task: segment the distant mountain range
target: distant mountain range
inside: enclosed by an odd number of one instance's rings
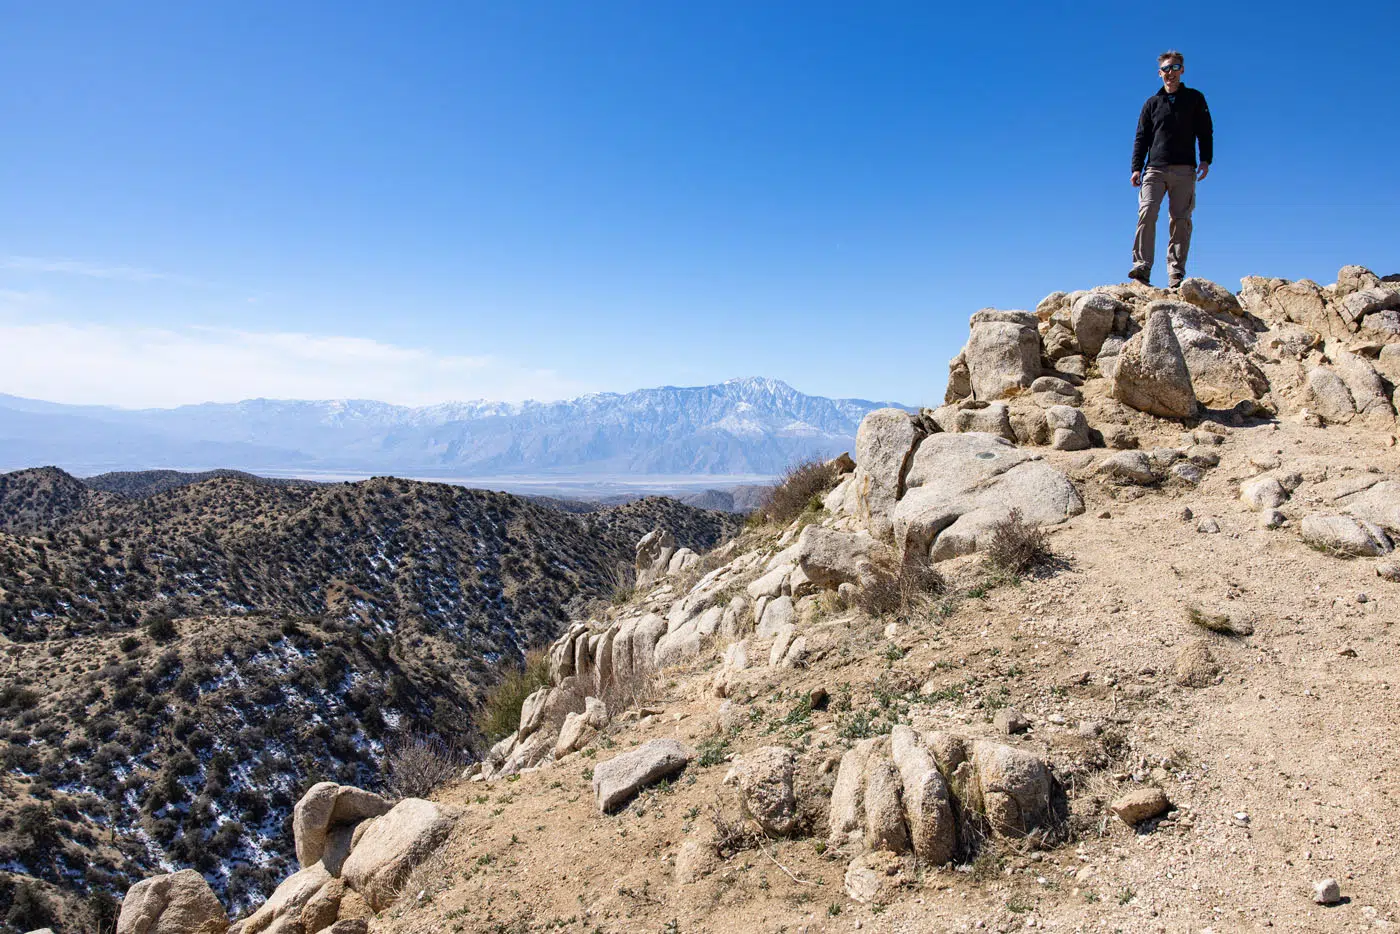
[[[81,475],[116,470],[232,468],[260,472],[313,476],[338,472],[449,478],[516,476],[772,476],[797,459],[837,454],[852,447],[857,426],[866,413],[889,403],[804,395],[778,379],[745,378],[705,387],[662,387],[623,394],[601,393],[555,403],[454,402],[418,408],[364,400],[324,401],[255,400],[139,410],[57,404],[0,394],[0,470],[52,464]]]

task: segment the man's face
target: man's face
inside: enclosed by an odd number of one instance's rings
[[[1159,74],[1162,79],[1164,87],[1170,94],[1177,91],[1181,82],[1181,76],[1185,68],[1181,61],[1174,59],[1169,59],[1159,64]]]

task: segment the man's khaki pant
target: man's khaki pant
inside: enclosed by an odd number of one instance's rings
[[[1196,169],[1189,165],[1173,165],[1165,167],[1148,167],[1143,174],[1140,189],[1138,218],[1133,250],[1133,267],[1150,273],[1155,254],[1156,227],[1163,198],[1169,198],[1169,240],[1168,253],[1169,283],[1174,286],[1185,277],[1185,268],[1192,232],[1192,213],[1195,203]]]

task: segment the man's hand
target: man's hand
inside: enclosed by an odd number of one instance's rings
[[[1141,177],[1142,173],[1138,171],[1134,171],[1131,175],[1131,185],[1138,188],[1141,184]]]
[[[1198,167],[1197,180],[1203,180],[1207,177],[1210,167],[1208,163],[1200,163]]]

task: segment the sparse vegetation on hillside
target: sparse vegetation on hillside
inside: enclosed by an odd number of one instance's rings
[[[786,469],[777,484],[766,495],[761,506],[751,514],[750,522],[787,525],[808,510],[815,512],[821,508],[821,496],[831,490],[840,478],[839,469],[835,462],[813,459],[795,463]]]
[[[0,894],[0,932],[55,922],[65,930],[98,930],[98,909],[164,861],[213,874],[220,896],[235,908],[259,901],[291,867],[290,807],[309,784],[326,778],[401,795],[420,793],[460,770],[465,751],[483,741],[474,725],[481,695],[518,656],[516,646],[547,641],[575,608],[611,592],[605,569],[631,559],[637,538],[658,525],[700,550],[734,530],[739,520],[654,498],[583,514],[567,514],[508,495],[392,479],[333,485],[272,484],[234,474],[178,485],[137,498],[89,489],[59,470],[0,475],[0,539],[0,633],[12,641],[0,700],[0,855]],[[506,691],[543,684],[543,661],[535,655]]]

